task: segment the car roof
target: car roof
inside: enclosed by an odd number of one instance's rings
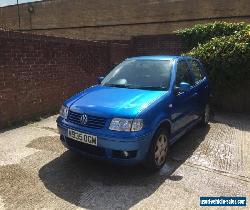
[[[190,58],[192,57],[184,56],[176,56],[162,55],[158,55],[156,56],[141,56],[128,58],[125,60],[174,60],[182,58],[182,59],[185,58]]]

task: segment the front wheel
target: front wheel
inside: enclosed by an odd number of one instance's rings
[[[169,147],[168,141],[169,136],[168,132],[166,128],[162,127],[157,131],[152,140],[151,144],[145,163],[144,162],[145,167],[152,171],[156,171],[161,169],[164,165],[166,163]]]

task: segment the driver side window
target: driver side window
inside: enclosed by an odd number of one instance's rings
[[[179,87],[180,83],[183,82],[189,83],[191,86],[193,83],[193,82],[191,74],[190,74],[188,65],[186,61],[182,60],[177,63],[177,69],[175,85],[178,87]]]

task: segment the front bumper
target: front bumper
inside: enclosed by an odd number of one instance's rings
[[[86,130],[82,127],[68,123],[62,119],[58,119],[57,124],[58,130],[61,136],[61,140],[63,144],[67,148],[83,155],[98,159],[106,160],[121,164],[129,165],[138,163],[143,161],[149,149],[150,143],[152,138],[151,134],[140,136],[127,138],[122,138],[119,136],[111,136],[105,135],[105,132],[101,133],[100,132],[96,133],[94,129],[92,130],[94,131]],[[68,138],[68,129],[71,129],[88,134],[97,136],[98,140],[97,147],[76,141]],[[127,156],[124,155],[126,151],[127,152]]]

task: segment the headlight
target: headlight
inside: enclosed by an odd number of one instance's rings
[[[121,131],[140,131],[142,129],[143,125],[143,120],[141,119],[129,119],[117,118],[113,118],[110,124],[109,128],[110,130]]]
[[[66,119],[68,115],[68,112],[69,108],[63,105],[62,106],[60,110],[60,113],[59,113],[62,118]]]

